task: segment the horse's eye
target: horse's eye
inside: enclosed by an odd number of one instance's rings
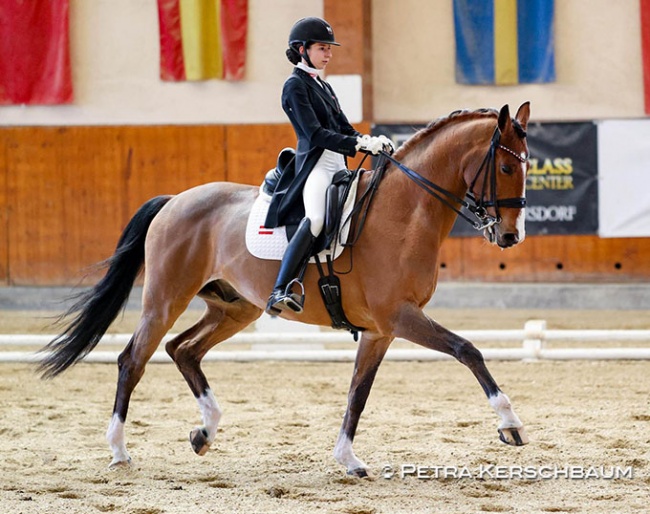
[[[509,166],[504,164],[502,165],[501,166],[501,171],[504,173],[508,175],[511,175],[513,172],[512,168]]]

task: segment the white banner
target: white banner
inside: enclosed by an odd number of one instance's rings
[[[601,122],[598,127],[599,208],[599,236],[604,237],[650,237],[650,119],[641,120],[615,120]]]

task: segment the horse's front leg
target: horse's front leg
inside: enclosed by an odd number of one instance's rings
[[[443,327],[429,318],[417,306],[409,305],[402,308],[393,334],[430,349],[435,350],[451,355],[471,370],[479,382],[488,398],[489,403],[501,418],[501,422],[498,428],[500,440],[507,444],[519,446],[528,443],[528,439],[522,423],[514,411],[508,397],[500,389],[486,367],[482,354],[473,344]]]
[[[352,446],[360,416],[363,411],[375,377],[379,366],[393,338],[389,337],[381,337],[364,332],[361,338],[357,351],[354,371],[348,395],[348,404],[342,425],[334,451],[334,457],[338,462],[346,467],[348,474],[363,477],[367,477],[367,465],[358,459],[354,453]]]

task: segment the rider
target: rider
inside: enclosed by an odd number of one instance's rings
[[[331,86],[320,78],[319,71],[324,70],[332,57],[332,46],[341,46],[336,41],[331,27],[325,20],[315,17],[307,17],[296,22],[290,31],[286,53],[288,59],[295,67],[292,74],[285,82],[282,94],[282,106],[294,129],[298,140],[295,165],[296,173],[275,213],[269,213],[265,226],[280,226],[288,206],[302,197],[305,213],[284,254],[276,282],[267,304],[266,312],[275,316],[286,307],[299,314],[304,308],[297,296],[291,294],[291,283],[309,257],[314,243],[324,226],[326,191],[335,173],[347,168],[346,157],[355,155],[358,150],[376,155],[382,150],[391,152],[395,149],[390,139],[385,136],[373,137],[361,134],[353,128],[342,111],[337,98]]]

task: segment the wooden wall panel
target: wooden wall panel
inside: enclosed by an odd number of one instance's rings
[[[120,159],[114,130],[102,131],[101,135],[94,131],[86,131],[79,128],[22,128],[13,131],[15,145],[8,154],[8,184],[11,214],[9,229],[10,281],[16,284],[51,284],[80,278],[79,270],[107,256],[105,248],[114,246],[114,236],[120,227],[120,208],[121,186],[118,175]]]
[[[210,125],[202,126],[123,127],[119,129],[122,137],[122,161],[124,192],[124,196],[127,200],[127,216],[122,220],[124,226],[143,202],[155,196],[163,194],[176,194],[195,186],[209,182],[226,180],[227,174],[224,139],[226,130],[224,126]]]
[[[327,74],[357,74],[362,76],[363,98],[363,119],[370,120],[374,119],[373,112],[373,52],[372,37],[371,0],[324,0],[324,18],[332,25],[337,41],[343,45],[334,51],[332,62],[327,67]]]
[[[32,127],[0,129],[0,285],[76,285],[84,275],[81,270],[111,255],[121,231],[142,202],[159,194],[174,194],[202,183],[221,180],[257,185],[275,161],[280,148],[295,145],[295,137],[289,123],[280,125],[119,127]],[[502,251],[477,237],[447,239],[440,255],[440,280],[472,281],[589,282],[630,282],[650,279],[650,238],[602,239],[595,236],[531,236],[519,247]],[[370,131],[369,123],[361,123],[356,128],[365,133]],[[100,274],[90,274],[85,282],[95,281]],[[360,157],[349,163],[354,167]]]
[[[226,127],[226,167],[227,171],[226,180],[234,182],[256,185],[261,184],[266,172],[274,167],[279,153],[285,147],[296,147],[296,138],[292,126],[287,122],[286,124],[264,125],[234,125]]]
[[[169,126],[165,127],[116,127],[18,128],[10,130],[7,154],[7,186],[9,193],[5,203],[12,214],[8,239],[9,283],[25,285],[92,282],[99,276],[96,272],[84,277],[84,270],[111,255],[121,231],[133,214],[144,201],[159,194],[174,194],[199,184],[225,178],[224,126],[189,127]]]
[[[7,146],[7,139],[8,133],[4,131],[0,130],[0,286],[8,284],[9,277],[8,276],[8,252],[9,248],[8,243],[8,230],[9,210],[7,190],[7,168],[6,164]]]
[[[446,268],[441,269],[440,278],[444,280],[530,282],[631,282],[650,279],[650,238],[621,238],[605,239],[588,235],[582,236],[529,236],[522,244],[510,249],[502,250],[490,245],[479,237],[451,239],[444,243],[443,254]],[[460,259],[462,269],[456,264],[450,264]]]
[[[370,0],[325,0],[323,17],[331,24],[337,41],[341,44],[340,48],[334,50],[332,62],[327,67],[327,72],[331,74],[362,74],[364,70],[365,54],[372,54],[371,48],[367,48],[364,34],[365,30],[370,34],[371,23],[369,18],[364,17],[369,14]]]
[[[441,249],[439,260],[439,280],[444,281],[457,281],[462,279],[463,275],[464,262],[462,250],[462,239],[458,238],[449,238],[444,243]]]

